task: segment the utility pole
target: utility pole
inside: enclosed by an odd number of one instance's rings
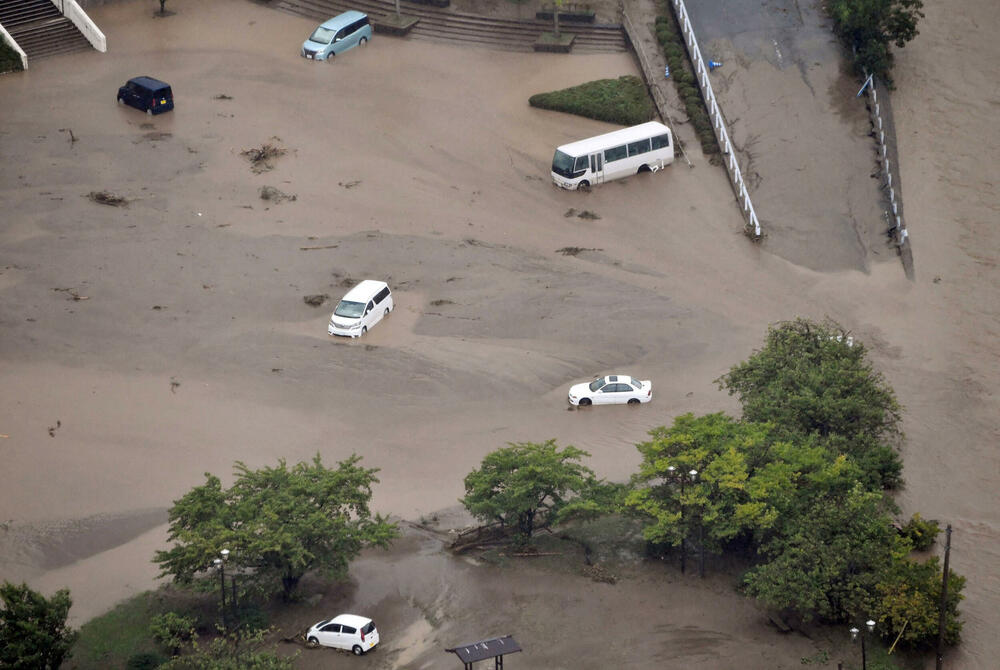
[[[944,559],[941,593],[939,608],[939,631],[937,644],[936,663],[936,670],[942,670],[943,664],[943,653],[946,617],[946,608],[951,540],[952,527],[949,523],[946,528],[946,541]]]

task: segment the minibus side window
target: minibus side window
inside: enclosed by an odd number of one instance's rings
[[[635,142],[627,144],[628,150],[628,155],[633,156],[650,151],[650,139],[645,139]]]
[[[657,149],[665,148],[670,146],[670,134],[665,134],[661,135],[652,137],[652,147],[654,150]]]
[[[625,144],[620,146],[605,150],[605,162],[610,162],[623,159],[627,157],[627,149]]]

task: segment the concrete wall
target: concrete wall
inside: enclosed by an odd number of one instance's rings
[[[83,10],[76,0],[51,0],[56,7],[71,21],[97,50],[103,53],[107,51],[106,37]]]

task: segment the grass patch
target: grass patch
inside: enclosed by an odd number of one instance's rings
[[[613,79],[603,79],[585,83],[578,86],[551,92],[533,95],[529,99],[529,104],[534,107],[574,114],[602,121],[628,126],[640,124],[655,118],[655,107],[649,95],[644,82],[638,77],[629,75]]]
[[[710,119],[694,74],[694,70],[689,62],[683,37],[669,7],[661,6],[655,22],[655,32],[664,54],[671,73],[672,80],[684,106],[689,120],[694,128],[704,154],[711,155],[719,154],[719,148]]]
[[[81,627],[79,639],[72,649],[72,656],[66,666],[82,670],[98,670],[108,668],[124,668],[129,658],[135,654],[144,652],[153,653],[159,651],[151,636],[148,628],[151,617],[166,610],[161,597],[155,591],[147,591],[123,602],[107,613],[88,622]]]

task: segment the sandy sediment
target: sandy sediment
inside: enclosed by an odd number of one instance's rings
[[[70,586],[77,623],[153,583],[152,551],[165,545],[157,516],[208,471],[228,478],[237,459],[253,467],[321,455],[330,464],[355,452],[381,471],[373,508],[410,519],[455,505],[465,475],[488,452],[510,441],[556,439],[590,451],[590,466],[604,478],[625,480],[640,460],[633,445],[678,414],[738,409],[711,381],[761,344],[768,323],[797,316],[835,318],[868,344],[908,409],[904,509],[956,524],[954,568],[967,576],[966,642],[956,655],[965,668],[987,667],[995,655],[997,524],[995,503],[996,315],[995,237],[986,224],[996,212],[992,127],[989,67],[952,69],[996,48],[984,28],[997,11],[986,1],[962,0],[969,13],[929,10],[922,36],[901,54],[895,108],[908,218],[918,270],[916,282],[906,280],[897,262],[823,273],[785,259],[824,258],[811,237],[782,239],[792,253],[776,255],[747,241],[725,174],[702,159],[579,194],[555,190],[547,177],[553,147],[612,127],[526,106],[530,94],[636,71],[627,54],[544,57],[383,38],[330,64],[302,62],[296,49],[313,24],[246,2],[171,0],[174,16],[153,20],[145,3],[104,4],[91,12],[108,36],[109,51],[41,61],[28,72],[0,79],[0,211],[0,427],[0,488],[2,577],[24,578],[45,591]],[[685,584],[667,583],[666,640],[685,635],[682,613],[706,617],[702,642],[676,646],[705,667],[732,667],[739,655],[697,656],[719,639],[758,655],[749,667],[771,668],[775,643],[797,668],[803,649],[772,634],[749,608],[730,626],[730,611],[753,606],[722,588],[709,608]],[[538,580],[539,598],[512,601],[480,620],[484,637],[516,616],[528,616],[536,630],[601,607],[660,616],[662,602],[639,604],[604,584],[575,593],[576,583]],[[330,340],[324,333],[330,305],[313,308],[302,297],[341,294],[349,283],[367,277],[389,280],[396,294],[396,312],[361,341]],[[654,380],[655,401],[638,409],[567,412],[564,392],[572,381],[616,370]],[[178,108],[155,118],[113,104],[116,87],[139,73],[171,82]],[[287,149],[268,173],[255,175],[240,153],[269,141]],[[503,590],[463,576],[454,588],[497,599]],[[421,619],[393,609],[394,628],[422,637]],[[129,199],[128,207],[103,207],[86,196],[104,189]],[[351,573],[359,592],[378,581],[366,559]],[[86,530],[40,546],[45,529],[67,525]],[[297,196],[280,204],[259,199],[263,185]],[[576,635],[556,628],[557,649],[570,650]],[[766,86],[767,74],[748,68],[746,78]],[[595,212],[599,220],[565,215],[570,210]],[[557,252],[569,245],[587,250],[572,257]]]

